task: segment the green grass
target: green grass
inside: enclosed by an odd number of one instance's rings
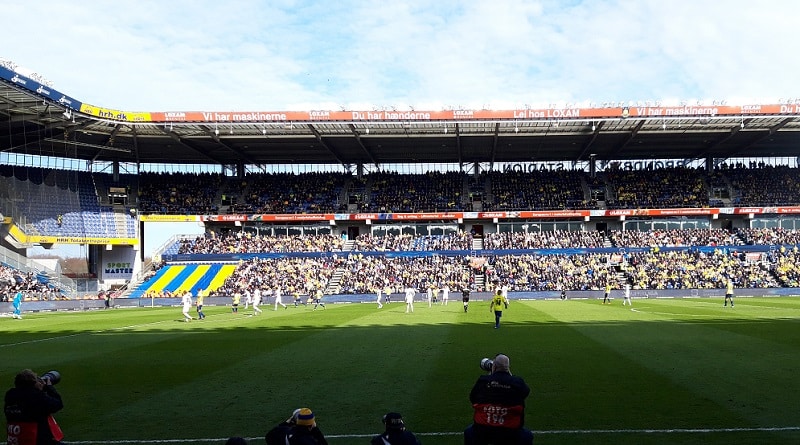
[[[512,372],[525,378],[533,390],[527,405],[527,426],[536,432],[535,444],[800,444],[800,411],[796,408],[800,385],[800,298],[737,298],[735,308],[722,308],[722,299],[634,300],[634,312],[617,301],[607,306],[596,300],[564,301],[513,301],[497,331],[486,302],[474,302],[465,315],[459,302],[431,308],[418,303],[414,314],[405,314],[402,303],[393,303],[379,310],[372,304],[328,305],[327,310],[294,309],[273,311],[266,307],[262,316],[249,317],[249,311],[234,315],[226,307],[206,307],[207,320],[183,323],[179,308],[149,308],[100,311],[27,314],[22,321],[0,317],[0,381],[10,388],[16,371],[28,367],[40,372],[56,368],[64,377],[58,386],[66,406],[57,416],[69,442],[91,444],[171,440],[181,444],[222,444],[227,436],[240,435],[262,444],[264,433],[300,406],[314,409],[320,426],[332,445],[368,443],[368,437],[381,431],[380,416],[388,411],[399,411],[425,444],[461,445],[460,433],[472,417],[467,394],[480,372],[479,359],[500,352],[510,355]]]

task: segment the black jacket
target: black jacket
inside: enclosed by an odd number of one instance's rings
[[[317,426],[310,428],[306,426],[297,425],[292,427],[287,436],[288,442],[289,445],[328,445],[328,442]]]
[[[53,386],[47,385],[41,390],[34,387],[17,387],[9,389],[5,395],[4,411],[7,423],[24,422],[35,422],[37,426],[37,445],[51,445],[58,442],[54,441],[48,422],[48,416],[59,411],[64,407],[61,397]]]
[[[480,376],[474,385],[470,393],[470,401],[473,405],[492,404],[507,406],[521,406],[522,408],[520,423],[520,427],[524,425],[524,412],[525,400],[530,393],[530,389],[521,377],[513,376],[509,372],[499,371],[492,374]]]

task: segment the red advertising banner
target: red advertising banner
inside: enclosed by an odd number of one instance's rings
[[[688,106],[641,106],[598,108],[553,108],[510,110],[454,110],[432,111],[332,111],[322,110],[300,111],[266,111],[220,112],[216,111],[130,112],[119,111],[114,115],[134,116],[137,121],[147,118],[152,122],[188,122],[221,123],[253,122],[260,123],[280,123],[318,121],[342,121],[346,122],[361,121],[450,121],[473,120],[525,120],[639,118],[665,118],[703,116],[708,117],[776,115],[800,115],[800,104],[753,104],[733,106],[704,105]]]

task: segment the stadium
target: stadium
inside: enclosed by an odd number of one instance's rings
[[[87,104],[9,66],[0,66],[0,121],[3,296],[0,312],[11,313],[11,295],[23,290],[23,319],[40,325],[24,325],[3,317],[4,347],[15,356],[1,375],[7,382],[18,367],[58,367],[65,374],[64,391],[79,395],[63,423],[74,431],[68,443],[212,443],[235,433],[259,441],[267,427],[308,402],[328,423],[332,443],[363,443],[370,430],[357,416],[375,420],[381,411],[402,410],[427,443],[460,443],[459,431],[470,417],[466,396],[480,358],[505,350],[540,388],[531,423],[541,443],[796,443],[800,427],[789,397],[795,384],[800,277],[798,263],[800,106],[792,102],[748,105],[706,104],[614,103],[518,110],[343,110],[207,112],[134,112]],[[472,306],[484,311],[494,290],[505,289],[512,303],[506,321],[515,345],[479,333],[492,323],[459,307],[425,304],[427,290],[471,291]],[[70,274],[27,257],[28,248],[67,245],[87,246],[87,271]],[[155,251],[146,251],[144,242],[165,224],[187,222],[202,226],[204,234],[175,237]],[[177,324],[181,294],[205,294],[210,323]],[[418,290],[417,319],[410,323],[397,303],[376,316],[374,303],[409,286]],[[257,290],[265,292],[263,321],[230,313],[232,301]],[[597,305],[609,285],[617,305],[629,285],[635,306],[623,312]],[[654,380],[665,386],[642,399],[633,391],[596,390],[587,382],[600,378],[603,386],[629,385],[645,392]],[[223,420],[195,431],[171,430],[169,418],[189,423],[192,415]],[[723,312],[722,298],[729,280],[736,287],[737,313]],[[178,395],[182,376],[208,389],[200,395]],[[596,416],[621,411],[629,422],[618,426]],[[253,396],[230,383],[250,388],[285,386]],[[309,301],[318,296],[330,306],[313,313]],[[61,165],[25,164],[25,159],[55,159]],[[242,409],[254,405],[262,412],[242,419]],[[129,394],[112,389],[120,379],[133,390]],[[144,428],[114,428],[120,418]],[[290,308],[278,310],[275,294],[282,294]],[[228,369],[216,354],[227,354],[236,365]],[[119,311],[103,311],[105,294]],[[290,353],[286,345],[315,352]]]

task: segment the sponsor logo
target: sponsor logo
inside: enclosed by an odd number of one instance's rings
[[[69,105],[72,105],[73,102],[65,96],[63,94],[60,99],[59,98],[58,103]]]
[[[454,110],[453,113],[454,117],[473,117],[474,115],[473,110]]]
[[[168,120],[185,120],[186,116],[185,112],[166,112],[164,117]]]
[[[23,85],[27,85],[27,81],[18,75],[16,73],[11,79],[11,81],[15,83],[19,83]]]
[[[43,86],[41,85],[36,89],[36,93],[43,95],[49,96],[52,93]]]

